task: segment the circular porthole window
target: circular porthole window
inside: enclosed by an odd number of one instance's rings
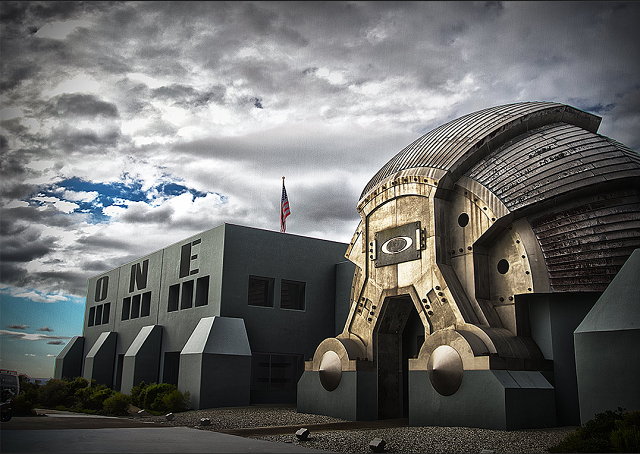
[[[459,215],[458,219],[458,223],[460,227],[464,227],[468,225],[469,222],[469,218],[468,214],[464,213],[463,213]]]
[[[497,269],[500,274],[505,274],[508,272],[509,268],[509,263],[506,259],[502,259],[498,262],[497,267]]]

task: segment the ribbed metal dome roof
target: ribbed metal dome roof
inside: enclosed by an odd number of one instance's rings
[[[368,183],[361,194],[361,200],[386,178],[402,170],[418,167],[430,167],[448,171],[455,180],[475,163],[507,141],[523,133],[548,124],[559,122],[575,125],[595,133],[599,126],[601,119],[596,116],[563,104],[548,102],[523,102],[493,107],[468,114],[443,125],[424,135],[406,147],[390,160]]]

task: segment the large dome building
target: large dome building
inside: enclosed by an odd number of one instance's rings
[[[506,429],[580,423],[573,349],[573,332],[640,243],[640,155],[622,144],[597,133],[601,118],[566,105],[548,102],[524,102],[489,108],[460,117],[427,133],[396,154],[366,185],[357,206],[362,219],[345,255],[356,267],[352,288],[350,312],[342,333],[320,343],[298,386],[298,410],[328,414],[349,419],[409,418],[411,425],[463,425]]]

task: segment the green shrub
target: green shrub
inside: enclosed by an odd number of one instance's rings
[[[139,385],[135,386],[131,389],[130,399],[130,403],[135,406],[139,408],[144,408],[144,400],[146,389],[148,386],[143,380]]]
[[[159,412],[165,412],[167,409],[163,401],[164,396],[176,390],[175,385],[165,383],[161,384],[155,384],[155,383],[146,388],[144,400],[144,407],[142,408]]]
[[[627,412],[623,414],[622,419],[615,421],[615,430],[612,431],[610,438],[612,446],[616,452],[631,453],[636,453],[640,452],[640,411],[633,412]]]
[[[190,400],[190,396],[189,392],[182,393],[176,389],[166,394],[162,397],[162,401],[165,407],[167,412],[179,412],[187,410],[189,408]]]
[[[54,408],[59,405],[70,407],[74,405],[74,399],[69,393],[68,382],[63,380],[51,379],[45,385],[40,387],[38,395],[38,404],[47,408]]]
[[[547,450],[552,453],[586,453],[619,452],[640,452],[640,411],[628,412],[621,408],[614,411],[608,410],[602,413],[596,414],[594,418],[569,435],[559,444]]]
[[[103,405],[104,410],[110,415],[123,416],[128,415],[127,411],[129,404],[130,399],[128,395],[123,394],[119,392],[115,392],[114,394],[104,400]]]
[[[21,393],[12,400],[11,404],[12,416],[30,416],[34,414],[33,409],[33,405],[32,401],[28,400],[25,394]]]
[[[85,403],[83,408],[95,410],[102,410],[104,407],[104,401],[113,395],[114,391],[104,385],[100,385],[97,387],[92,387],[88,388],[92,391],[89,399]]]

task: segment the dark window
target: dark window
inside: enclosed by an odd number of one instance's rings
[[[103,309],[102,305],[99,305],[95,307],[95,325],[99,325],[102,324],[102,309]]]
[[[252,372],[251,389],[259,391],[296,391],[297,383],[303,371],[303,355],[286,355],[262,353],[252,353]]]
[[[145,292],[142,296],[141,310],[140,315],[142,317],[149,316],[150,314],[151,292],[149,291],[150,292]]]
[[[281,308],[286,309],[305,310],[305,283],[301,282],[282,280],[281,283]]]
[[[204,306],[208,304],[209,282],[209,276],[205,276],[197,279],[196,289],[196,293],[195,306],[197,307]]]
[[[89,310],[88,320],[87,322],[89,327],[94,326],[95,311],[95,307],[91,307]]]
[[[168,312],[174,311],[178,310],[179,292],[180,287],[178,283],[169,287],[168,306]]]
[[[500,274],[505,274],[508,272],[510,263],[505,259],[501,259],[498,263],[497,265],[497,269]]]
[[[458,223],[460,227],[465,227],[467,226],[469,222],[469,218],[468,214],[464,213],[463,213],[459,215],[458,219]]]
[[[140,306],[141,296],[142,295],[138,294],[132,297],[131,304],[131,314],[130,318],[133,319],[138,318],[140,314]]]
[[[110,315],[110,303],[105,303],[103,307],[103,313],[102,320],[102,324],[106,324],[109,323]]]
[[[259,277],[255,276],[249,276],[248,300],[248,304],[252,306],[273,307],[273,289],[274,279],[272,278]]]
[[[123,299],[122,315],[121,320],[128,320],[130,315],[131,300],[130,296]]]
[[[252,353],[252,371],[251,390],[269,390],[270,374],[270,355],[268,354]]]
[[[188,281],[183,282],[182,287],[181,305],[180,308],[182,309],[191,308],[192,306],[194,287],[194,283],[193,279]]]

